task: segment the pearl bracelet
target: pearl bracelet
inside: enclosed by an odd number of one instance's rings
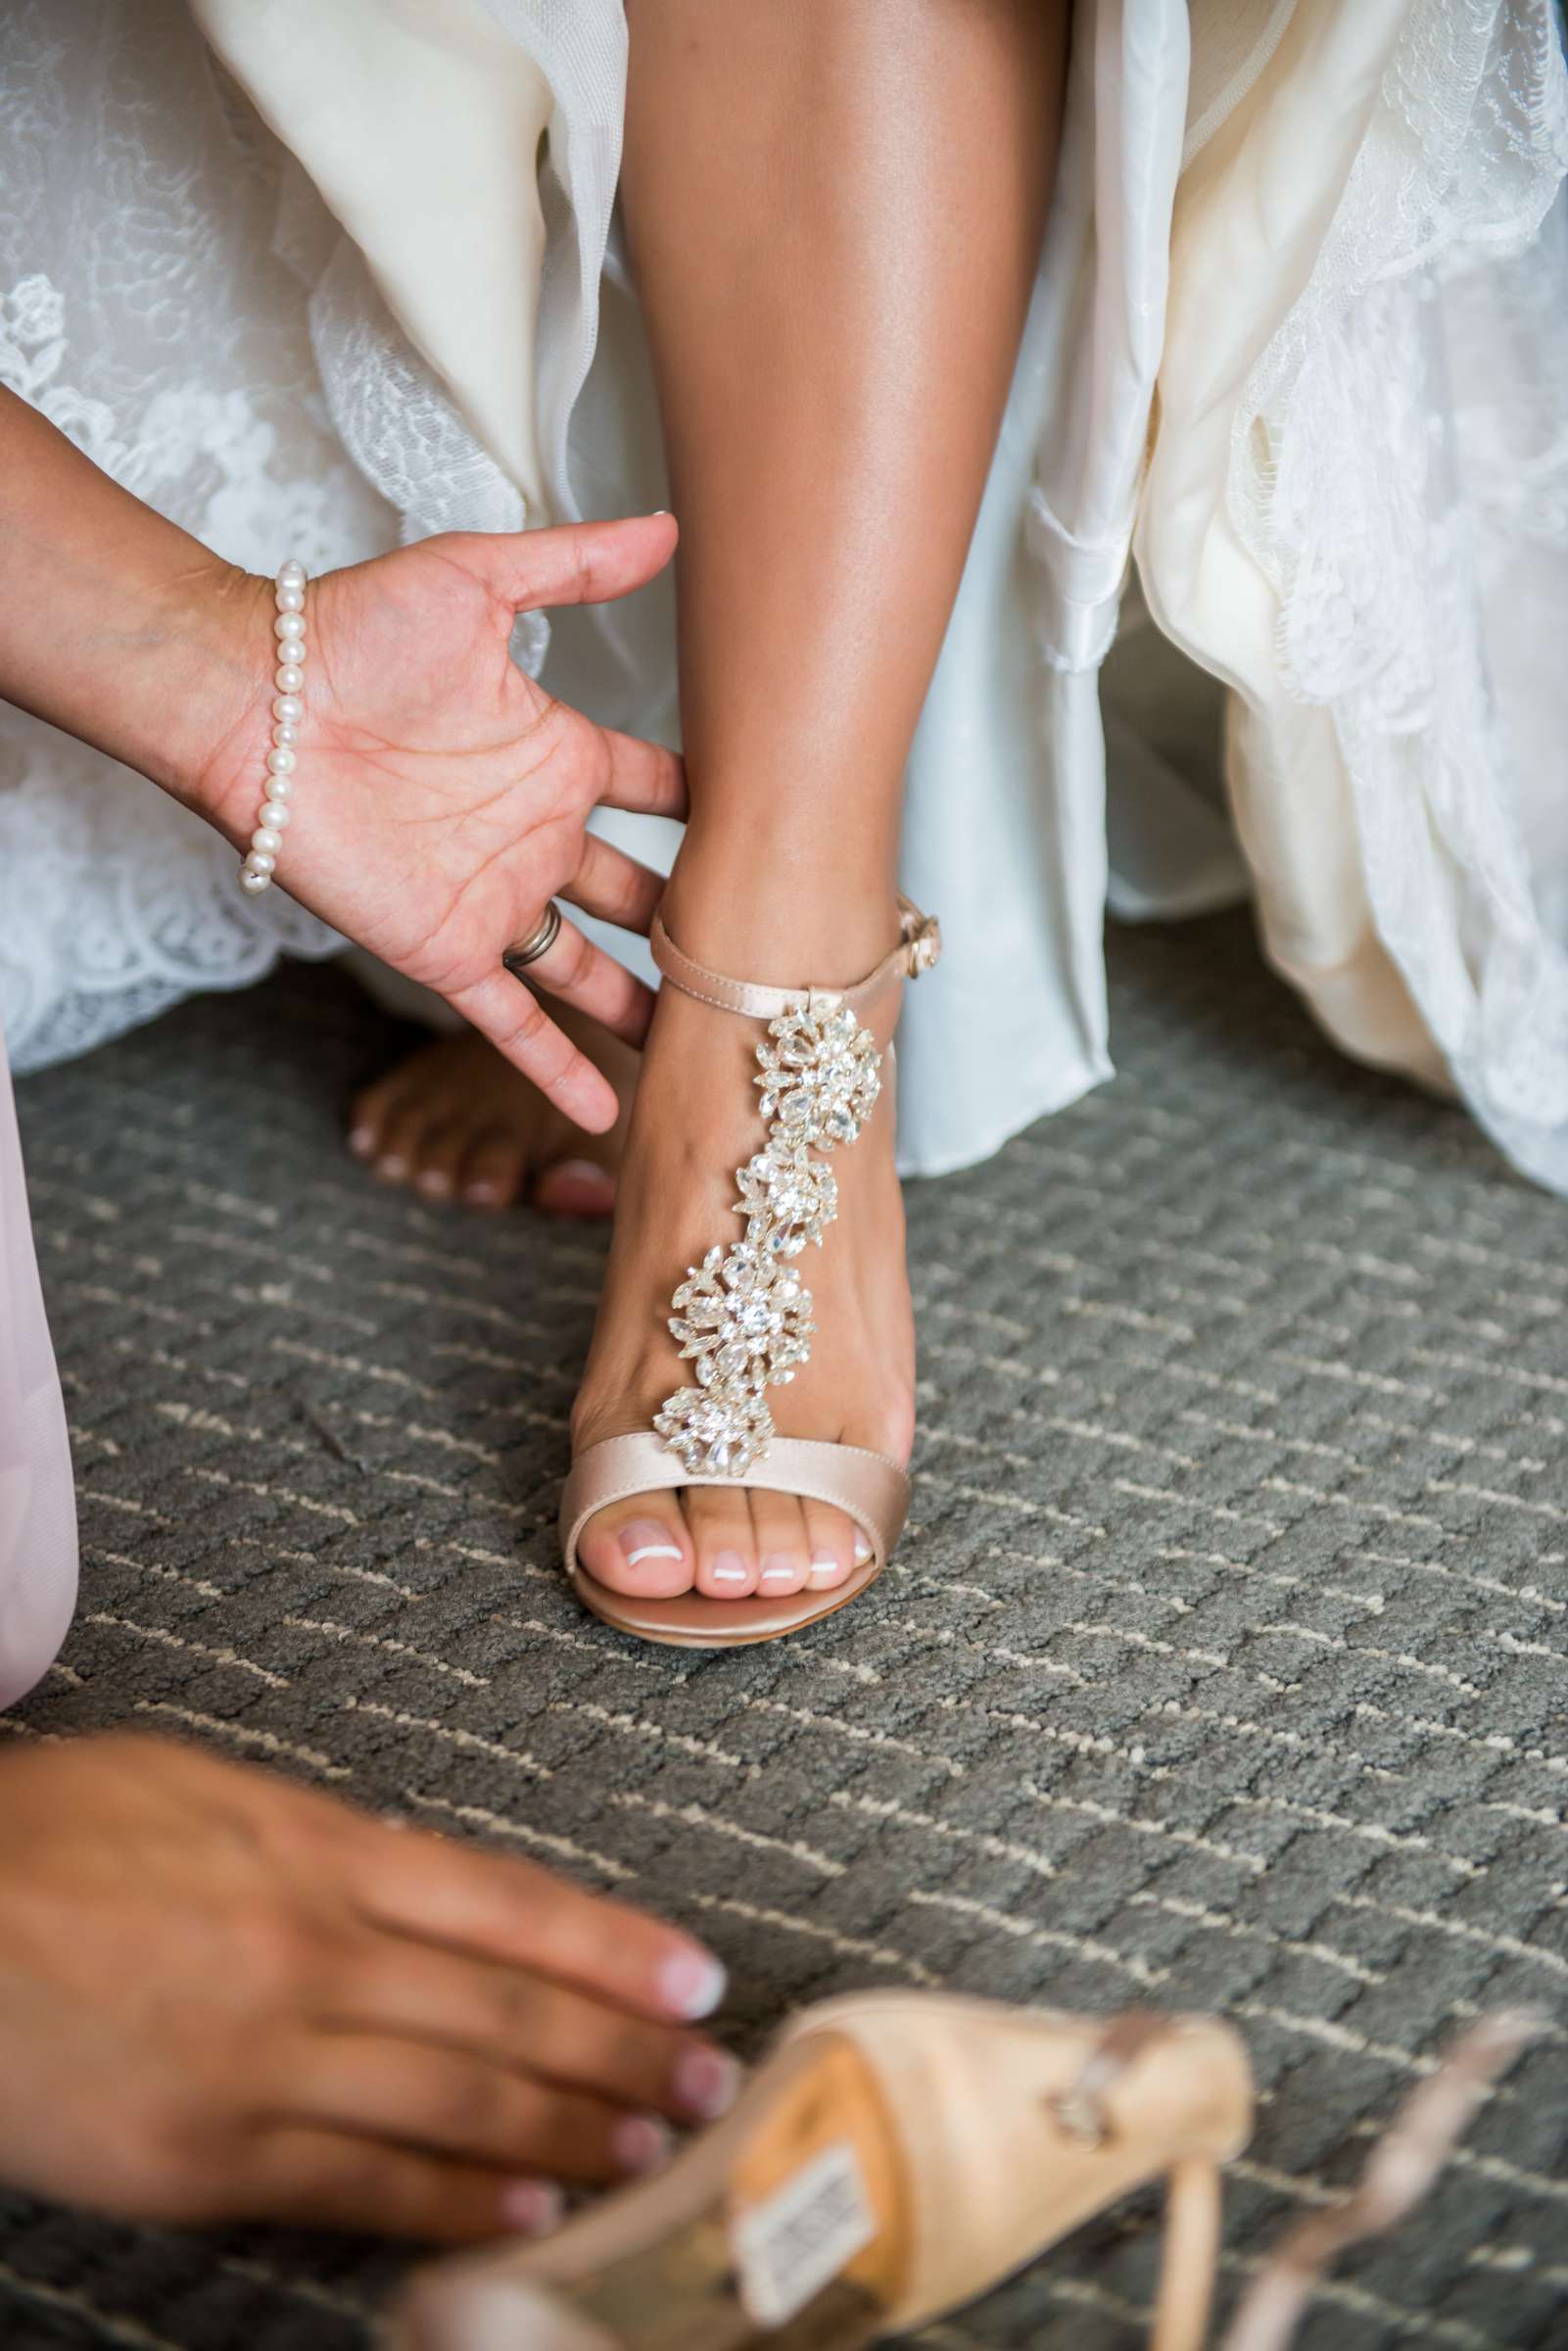
[[[304,707],[302,696],[306,644],[305,599],[306,573],[298,559],[290,557],[276,573],[274,633],[278,641],[271,745],[266,758],[267,780],[251,844],[239,873],[239,887],[248,894],[259,894],[270,885],[289,817],[300,726]]]

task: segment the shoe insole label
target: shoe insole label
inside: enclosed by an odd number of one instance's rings
[[[836,2277],[877,2236],[879,2225],[853,2145],[841,2140],[824,2149],[761,2201],[736,2215],[732,2225],[732,2241],[745,2311],[760,2326],[776,2327],[787,2322]]]

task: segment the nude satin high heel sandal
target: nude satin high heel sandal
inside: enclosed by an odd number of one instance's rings
[[[736,2108],[654,2178],[627,2189],[537,2245],[491,2249],[437,2264],[413,2281],[396,2318],[392,2351],[742,2351],[762,2343],[801,2351],[857,2351],[877,2338],[921,2327],[976,2297],[1106,2207],[1157,2178],[1168,2181],[1164,2267],[1150,2351],[1201,2351],[1218,2247],[1219,2168],[1245,2144],[1252,2119],[1251,2070],[1239,2036],[1215,2019],[1136,2011],[1102,2020],[926,1993],[871,1994],[832,2000],[805,2012],[786,2031]]]
[[[668,1397],[646,1432],[609,1438],[586,1449],[572,1465],[562,1497],[560,1527],[566,1565],[584,1605],[612,1627],[670,1645],[709,1649],[773,1639],[825,1617],[863,1592],[889,1558],[907,1513],[910,1480],[899,1463],[862,1447],[777,1436],[766,1400],[768,1386],[787,1383],[809,1357],[811,1298],[794,1261],[823,1236],[836,1210],[836,1182],[823,1153],[853,1144],[879,1099],[882,1056],[860,1018],[890,985],[932,968],[941,953],[938,925],[901,897],[899,944],[867,978],[845,989],[787,989],[735,981],[698,965],[676,946],[656,914],[649,942],[665,981],[705,1004],[768,1026],[756,1052],[765,1140],[736,1176],[744,1237],[714,1244],[675,1290],[670,1327],[696,1380]],[[645,1600],[604,1587],[578,1561],[577,1543],[591,1516],[610,1504],[642,1491],[724,1484],[773,1489],[835,1506],[857,1524],[864,1555],[837,1588],[722,1602],[694,1593]]]

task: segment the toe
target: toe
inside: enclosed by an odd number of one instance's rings
[[[350,1111],[347,1137],[350,1150],[361,1161],[372,1161],[379,1151],[386,1127],[396,1102],[395,1073],[390,1073],[356,1095]]]
[[[726,1487],[694,1487],[685,1490],[686,1512],[695,1552],[695,1587],[703,1596],[720,1601],[746,1598],[757,1589],[757,1559],[754,1548],[751,1514],[745,1489]]]
[[[870,1556],[870,1548],[859,1528],[845,1513],[811,1501],[804,1509],[809,1550],[808,1586],[814,1590],[829,1590],[846,1581],[854,1566]]]
[[[467,1144],[467,1130],[459,1121],[450,1120],[433,1120],[421,1132],[415,1146],[413,1180],[415,1188],[427,1197],[450,1200],[454,1194]]]
[[[392,1105],[382,1128],[371,1163],[373,1174],[383,1182],[398,1184],[410,1182],[418,1159],[426,1121],[424,1110],[417,1102],[404,1101]]]
[[[755,1490],[752,1495],[752,1518],[759,1561],[758,1591],[765,1598],[779,1598],[800,1591],[807,1583],[809,1568],[809,1547],[802,1504],[793,1496],[767,1490]]]
[[[543,1169],[532,1189],[529,1204],[541,1213],[571,1219],[590,1220],[608,1218],[614,1211],[616,1183],[608,1169],[583,1158],[567,1158]]]
[[[592,1518],[577,1547],[581,1563],[596,1580],[614,1591],[642,1598],[671,1598],[692,1588],[694,1565],[690,1539],[674,1493],[637,1495],[607,1508]]]
[[[527,1168],[527,1152],[522,1139],[497,1126],[471,1138],[463,1159],[458,1179],[461,1199],[467,1204],[482,1208],[500,1208],[513,1205],[521,1198]]]

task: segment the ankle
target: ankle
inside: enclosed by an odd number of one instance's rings
[[[898,936],[896,887],[890,871],[881,879],[882,859],[837,860],[827,866],[818,856],[781,851],[766,852],[689,834],[664,894],[663,915],[672,937],[688,954],[730,976],[774,985],[847,986],[860,979],[890,951]]]

